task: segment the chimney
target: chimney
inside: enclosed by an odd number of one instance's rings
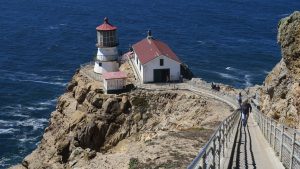
[[[147,39],[152,39],[153,37],[152,38],[152,33],[150,29],[147,31]]]

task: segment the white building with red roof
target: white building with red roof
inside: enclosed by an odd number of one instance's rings
[[[148,31],[148,37],[135,44],[132,47],[134,54],[134,59],[133,57],[134,64],[139,75],[141,79],[142,83],[157,82],[161,82],[176,81],[180,80],[180,76],[181,76],[180,72],[181,62],[180,60],[167,44],[158,40],[153,38],[150,31]]]
[[[107,93],[114,93],[120,90],[125,89],[126,84],[126,80],[127,76],[126,73],[122,72],[123,71],[119,71],[117,72],[107,72],[103,74],[102,79],[103,77],[103,81],[104,91]]]

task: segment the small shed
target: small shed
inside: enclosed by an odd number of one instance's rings
[[[127,77],[126,73],[125,73],[121,71],[116,71],[118,72],[109,72],[103,73],[103,81],[104,91],[107,93],[112,93],[119,92],[121,90],[125,89],[126,81]]]

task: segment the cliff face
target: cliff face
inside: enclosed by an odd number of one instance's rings
[[[66,92],[58,100],[56,110],[52,112],[49,124],[37,149],[25,158],[21,165],[15,166],[17,168],[105,168],[127,168],[133,165],[138,168],[152,167],[156,166],[174,168],[174,167],[183,168],[189,164],[198,152],[199,148],[207,141],[214,128],[226,117],[230,114],[231,108],[227,105],[223,103],[207,97],[196,95],[187,91],[179,90],[151,91],[137,89],[131,92],[118,95],[105,95],[101,89],[101,83],[92,80],[88,78],[79,70],[69,84]]]
[[[282,19],[279,23],[278,31],[278,35],[277,39],[281,47],[282,58],[280,62],[276,65],[266,78],[260,92],[260,102],[262,111],[268,115],[276,119],[285,124],[293,127],[300,128],[300,12],[295,12],[287,17]]]

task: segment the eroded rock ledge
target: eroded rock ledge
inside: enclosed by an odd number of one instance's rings
[[[263,86],[259,88],[261,109],[264,113],[280,122],[285,124],[291,127],[300,128],[300,12],[297,11],[285,18],[284,18],[279,22],[278,31],[278,35],[277,39],[281,47],[282,59],[273,69],[268,75],[265,80]]]

